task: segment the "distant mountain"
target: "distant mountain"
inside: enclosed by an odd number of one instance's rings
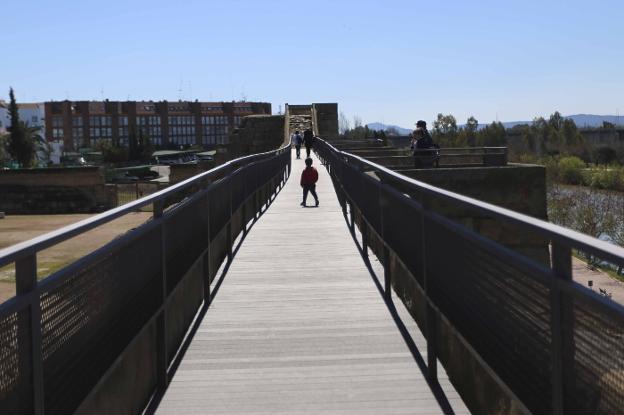
[[[571,115],[563,116],[563,118],[572,119],[579,128],[585,128],[600,127],[603,125],[603,121],[606,121],[616,125],[624,125],[624,116],[606,115],[580,114]],[[518,125],[526,124],[531,125],[533,121],[518,121],[502,122],[503,126],[508,129]],[[479,124],[478,129],[484,128],[487,124]],[[459,127],[463,127],[466,125],[462,125]]]
[[[584,128],[601,127],[604,121],[606,121],[619,126],[624,126],[624,116],[610,115],[578,114],[563,116],[563,118],[572,119],[579,128]],[[414,130],[394,125],[389,125],[377,122],[367,124],[369,129],[380,131],[382,130],[386,131],[391,128],[396,129],[399,135],[408,135]],[[512,121],[502,122],[503,126],[508,129],[518,125],[526,124],[531,125],[533,121]],[[479,124],[478,129],[484,128],[487,124]],[[459,127],[465,127],[465,123],[464,125],[459,125]]]
[[[572,119],[579,128],[584,128],[601,127],[604,121],[606,121],[616,125],[622,125],[624,122],[624,117],[613,115],[605,115],[583,114],[577,114],[562,116],[567,119]],[[527,124],[531,125],[532,121],[514,121],[510,122],[503,122],[504,128],[511,128],[516,125]],[[479,125],[480,129],[483,125]]]
[[[624,124],[624,117],[620,117],[619,115],[603,115],[581,114],[577,114],[575,115],[565,116],[565,118],[569,118],[573,120],[578,127],[598,127],[602,126],[604,121],[606,121],[616,125],[620,125]]]
[[[390,129],[393,129],[397,131],[399,135],[407,135],[411,133],[412,131],[413,130],[394,125],[388,125],[378,122],[373,122],[375,123],[371,123],[367,124],[367,127],[372,130],[381,131],[386,131]]]

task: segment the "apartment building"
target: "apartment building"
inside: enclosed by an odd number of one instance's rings
[[[18,113],[21,121],[25,122],[28,126],[40,128],[39,133],[45,139],[44,116],[44,103],[18,103]],[[0,100],[0,133],[6,133],[11,124],[8,108],[10,103]]]
[[[209,148],[229,143],[229,134],[239,126],[243,116],[259,114],[271,114],[271,104],[258,102],[242,102],[136,101],[54,101],[45,103],[45,130],[49,141],[63,143],[64,152],[86,147],[95,148],[104,142],[116,146],[128,146],[132,136],[139,140],[148,136],[154,146],[164,148],[182,147],[197,145]]]

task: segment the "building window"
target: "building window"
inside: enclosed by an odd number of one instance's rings
[[[229,144],[229,134],[228,116],[202,116],[202,144],[204,145]]]
[[[182,145],[192,145],[196,143],[195,136],[195,116],[168,116],[169,126],[169,142]]]
[[[128,146],[129,137],[128,120],[128,116],[118,116],[118,145],[123,146]]]
[[[162,144],[161,116],[138,116],[137,119],[137,124],[140,132],[144,137],[148,137],[151,143],[158,146]]]
[[[64,137],[63,124],[63,120],[61,116],[55,116],[53,117],[52,118],[52,135],[54,139],[61,139]]]
[[[32,116],[31,119],[32,123],[34,124],[38,123],[38,117],[36,116]]]
[[[82,143],[84,139],[83,118],[80,116],[76,116],[72,117],[72,137],[75,143]]]
[[[89,119],[90,146],[95,147],[99,144],[107,143],[112,144],[112,116],[90,116]]]
[[[233,119],[234,123],[234,127],[237,128],[239,127],[242,122],[242,116],[234,116]]]
[[[202,110],[205,111],[222,111],[222,106],[220,105],[216,106],[202,106]]]

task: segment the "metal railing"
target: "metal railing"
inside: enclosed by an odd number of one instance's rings
[[[278,150],[240,158],[150,195],[74,224],[0,251],[0,267],[14,264],[16,273],[16,296],[0,305],[0,414],[64,414],[79,410],[84,413],[140,413],[154,395],[165,390],[170,374],[170,367],[187,331],[200,308],[206,307],[210,300],[210,285],[224,259],[231,260],[233,243],[271,202],[290,174],[290,146]],[[146,206],[153,206],[153,217],[149,221],[42,280],[37,282],[37,256],[38,252]]]
[[[622,413],[624,406],[624,307],[572,281],[572,250],[580,250],[617,265],[624,265],[624,249],[608,243],[550,223],[416,181],[355,155],[340,151],[319,138],[314,147],[330,173],[345,215],[353,232],[356,226],[361,230],[363,253],[373,250],[384,267],[386,296],[390,301],[392,288],[407,306],[427,338],[428,372],[430,381],[437,382],[436,361],[440,361],[471,410],[477,413],[593,414],[604,413]],[[478,216],[492,218],[499,227],[512,226],[550,241],[550,264],[544,264],[472,230],[452,218],[444,217],[433,208],[441,203],[473,212]]]

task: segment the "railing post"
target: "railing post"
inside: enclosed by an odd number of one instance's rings
[[[20,370],[26,365],[30,366],[30,371],[32,382],[33,404],[34,414],[41,415],[44,413],[43,367],[41,314],[40,302],[37,289],[37,271],[36,254],[34,253],[26,257],[15,262],[16,282],[16,295],[30,295],[29,320],[30,344],[23,349],[21,347],[18,351],[21,357],[25,349],[30,351],[30,356],[24,356],[20,366]]]
[[[166,390],[168,383],[168,373],[167,375],[168,362],[166,317],[167,311],[167,286],[166,267],[167,263],[166,258],[166,231],[165,222],[163,218],[164,206],[164,199],[156,201],[153,205],[153,218],[161,220],[160,226],[161,246],[160,253],[161,261],[162,297],[162,309],[156,319],[157,339],[157,388],[161,393]]]
[[[350,201],[349,206],[350,217],[349,218],[349,227],[352,234],[356,233],[355,232],[355,222],[354,218],[355,218],[354,212],[354,208],[353,201]]]
[[[385,242],[386,238],[385,237],[386,233],[385,228],[384,212],[387,205],[387,201],[384,197],[381,188],[381,181],[378,188],[379,190],[378,194],[380,213],[381,234],[382,244],[382,258],[384,270],[384,296],[387,301],[392,301],[392,282],[390,260],[390,252]]]
[[[552,400],[553,414],[560,415],[565,413],[566,409],[564,396],[568,387],[567,383],[573,378],[570,373],[573,369],[574,338],[573,318],[571,301],[560,288],[560,284],[572,281],[572,263],[570,247],[553,240],[552,245],[552,262],[553,280],[551,286],[551,304],[552,368]]]
[[[421,204],[422,208],[421,215],[421,228],[419,245],[421,250],[421,267],[422,279],[424,283],[424,287],[426,303],[425,316],[426,314],[426,328],[427,354],[427,376],[430,383],[438,383],[437,374],[437,312],[433,305],[433,301],[430,296],[432,289],[430,278],[427,271],[427,251],[426,228],[428,207],[426,201],[421,198]]]
[[[232,220],[233,214],[232,209],[232,191],[230,183],[228,183],[229,195],[229,217],[228,221],[226,225],[226,237],[227,253],[228,263],[232,261],[232,247],[233,243],[232,236]]]
[[[211,248],[211,237],[210,214],[210,201],[209,194],[210,193],[206,192],[206,209],[207,225],[206,229],[207,235],[207,246],[203,261],[204,287],[204,300],[206,305],[209,305],[211,300],[211,291],[210,287],[212,271]]]
[[[368,235],[369,231],[368,229],[369,225],[366,221],[362,220],[361,234],[362,238],[362,248],[363,254],[365,258],[368,258]]]

